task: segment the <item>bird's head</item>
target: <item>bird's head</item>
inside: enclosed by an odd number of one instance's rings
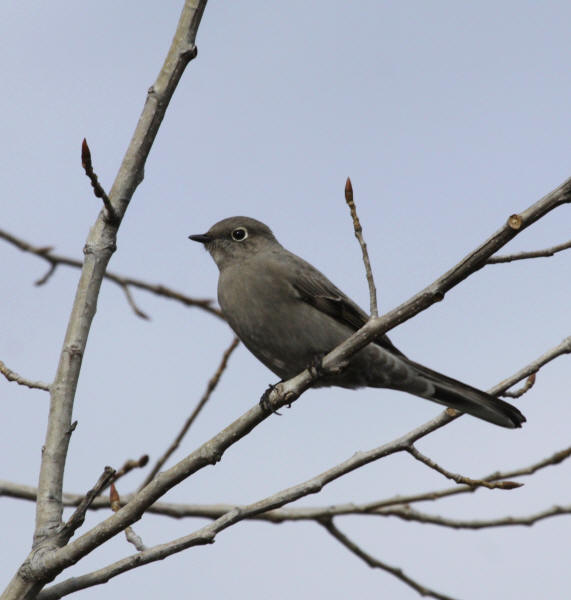
[[[268,226],[258,220],[248,217],[238,216],[224,219],[211,227],[206,233],[190,235],[189,239],[202,243],[213,258],[220,270],[236,262],[241,262],[253,256],[263,250],[279,244]]]

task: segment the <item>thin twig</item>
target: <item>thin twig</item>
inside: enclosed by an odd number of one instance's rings
[[[122,288],[125,294],[128,303],[137,316],[145,320],[150,320],[149,316],[137,306],[131,293],[129,287],[125,285]]]
[[[440,593],[424,586],[404,573],[402,569],[397,567],[392,566],[377,559],[362,549],[336,527],[331,519],[324,519],[319,522],[331,535],[345,547],[372,568],[377,568],[382,570],[391,574],[412,588],[424,597],[431,597],[440,600],[455,600],[451,597]]]
[[[501,396],[506,397],[515,398],[519,398],[532,388],[536,381],[536,373],[533,373],[528,376],[524,385],[517,390],[513,391],[506,391],[501,394]]]
[[[353,196],[353,189],[349,176],[346,181],[345,192],[345,198],[346,202],[349,207],[352,218],[355,235],[361,247],[369,290],[370,298],[370,314],[374,317],[378,317],[377,293],[367,248],[362,232],[362,228],[357,214],[356,207]]]
[[[472,493],[478,489],[467,485],[460,485],[440,490],[410,495],[396,496],[386,499],[372,501],[365,503],[348,503],[324,506],[279,508],[253,515],[247,518],[278,524],[284,522],[330,518],[337,516],[358,515],[381,516],[385,514],[384,509],[396,506],[407,506],[418,502],[435,501],[442,498],[463,493]],[[237,507],[233,504],[211,504],[207,505],[164,502],[159,501],[148,508],[145,512],[179,519],[186,518],[197,518],[217,519]],[[481,478],[481,480],[492,481],[532,475],[543,468],[560,464],[571,456],[571,446],[526,467],[504,472],[496,472]],[[0,497],[8,497],[32,501],[36,500],[37,488],[30,486],[0,480]],[[66,493],[63,497],[64,505],[68,507],[76,506],[84,499],[83,495]],[[108,509],[109,497],[99,497],[94,499],[89,509],[94,510]],[[121,500],[121,507],[133,500],[133,494],[125,494]]]
[[[138,460],[130,459],[126,460],[120,469],[117,470],[112,478],[106,487],[110,485],[115,483],[131,471],[135,469],[141,468],[145,467],[148,463],[149,459],[149,455],[143,454]]]
[[[487,260],[487,264],[494,264],[505,263],[520,260],[542,257],[550,257],[559,252],[571,248],[571,239],[570,241],[548,248],[540,250],[523,252],[510,255],[504,255],[492,256]]]
[[[504,394],[511,387],[530,375],[538,372],[542,366],[550,362],[555,358],[564,354],[571,353],[571,336],[568,336],[559,344],[508,378],[504,380],[492,388],[489,393],[496,396]]]
[[[449,479],[454,481],[459,484],[463,484],[472,487],[485,487],[489,489],[496,489],[509,490],[521,487],[523,484],[511,481],[502,481],[490,482],[482,479],[476,480],[448,471],[423,454],[413,445],[406,449],[415,459]]]
[[[553,506],[553,507],[534,514],[519,517],[509,516],[497,519],[477,520],[468,520],[452,519],[426,513],[409,508],[383,509],[380,514],[384,516],[394,516],[404,520],[436,525],[457,529],[468,529],[475,530],[508,526],[530,526],[539,521],[556,516],[571,514],[571,505],[565,506]]]
[[[104,489],[115,473],[113,469],[107,465],[93,488],[87,492],[71,516],[63,527],[58,535],[64,540],[63,543],[67,542],[78,528],[82,525],[85,519],[85,515],[90,506],[93,501],[101,492]]]
[[[188,418],[172,443],[155,465],[139,488],[144,488],[155,476],[169,458],[179,446],[182,440],[211,396],[217,386],[222,375],[227,366],[228,361],[231,355],[239,343],[239,339],[235,336],[231,343],[224,353],[215,373],[208,382],[205,392]]]
[[[50,387],[49,384],[37,381],[31,381],[23,377],[17,373],[13,371],[6,366],[4,362],[0,361],[0,373],[2,373],[8,381],[14,382],[32,389],[38,389],[46,391],[49,391]]]
[[[56,262],[52,262],[49,267],[45,274],[34,282],[34,285],[39,286],[44,285],[51,277],[55,272],[57,267],[57,263]]]
[[[135,533],[131,526],[128,526],[125,530],[125,534],[127,541],[133,545],[140,552],[141,552],[147,549],[143,542],[141,537]],[[118,512],[121,507],[121,502],[119,494],[114,483],[111,483],[110,488],[110,494],[109,499],[111,508],[114,512]]]
[[[90,180],[95,196],[102,199],[107,213],[107,218],[109,222],[116,224],[118,223],[118,216],[115,211],[107,194],[99,182],[96,174],[93,169],[90,149],[85,138],[84,138],[82,143],[81,154],[81,162],[87,176]]]
[[[214,301],[206,299],[196,299],[171,289],[161,284],[152,284],[139,279],[123,276],[112,272],[106,271],[104,278],[111,281],[123,289],[128,300],[131,298],[127,288],[133,287],[147,291],[156,295],[177,301],[186,306],[192,306],[200,308],[219,318],[223,319],[221,312],[212,305]],[[48,272],[41,278],[35,282],[35,286],[44,284],[53,273],[58,265],[62,265],[82,269],[83,262],[79,260],[53,253],[53,247],[38,247],[7,232],[0,229],[0,237],[23,251],[37,256],[47,261],[50,265]],[[144,312],[134,306],[134,303],[128,302],[137,315],[143,318],[148,317]]]

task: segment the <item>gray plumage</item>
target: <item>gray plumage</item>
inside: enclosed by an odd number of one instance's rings
[[[293,377],[345,340],[367,321],[368,315],[313,266],[284,248],[265,224],[249,217],[231,217],[215,224],[207,233],[188,236],[193,240],[203,243],[219,268],[218,299],[225,318],[238,337],[258,359],[283,380]],[[338,386],[348,388],[381,387],[404,391],[464,412],[498,425],[511,428],[520,427],[526,419],[517,408],[484,392],[429,369],[410,360],[394,346],[386,335],[382,335],[353,356],[347,367],[338,374],[325,376],[314,382],[313,387]]]

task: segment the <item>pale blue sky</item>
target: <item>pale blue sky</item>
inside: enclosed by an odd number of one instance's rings
[[[351,175],[383,309],[392,308],[429,283],[502,225],[509,214],[522,210],[570,176],[571,90],[569,26],[571,9],[567,2],[294,2],[210,3],[198,34],[199,53],[180,83],[147,163],[145,176],[122,225],[110,269],[202,297],[215,297],[217,270],[210,257],[186,239],[224,217],[242,213],[266,221],[283,244],[313,263],[366,309],[368,294],[360,255],[343,198],[344,178]],[[4,5],[0,25],[4,90],[1,96],[2,228],[38,245],[53,245],[59,253],[78,257],[99,208],[80,166],[80,140],[87,137],[100,181],[109,189],[144,102],[168,48],[182,3],[137,1],[59,2]],[[104,283],[80,378],[65,488],[78,493],[90,488],[106,463],[118,467],[127,458],[161,453],[201,394],[231,336],[226,325],[204,314],[135,291],[136,302],[153,317],[149,323],[135,318],[117,287]],[[413,599],[419,595],[387,574],[369,569],[315,526],[243,524],[221,534],[212,547],[194,549],[78,594],[78,598],[182,596],[250,598]],[[449,294],[445,300],[389,334],[396,345],[415,360],[486,389],[569,336],[570,253],[547,259],[487,267]],[[312,476],[360,450],[379,446],[439,413],[439,407],[394,391],[310,390],[284,416],[270,418],[224,456],[222,463],[203,471],[168,495],[172,501],[248,503]],[[341,519],[337,525],[373,554],[441,592],[459,598],[563,598],[571,585],[568,563],[571,518],[561,517],[527,527],[462,533],[390,520]],[[418,447],[450,470],[473,476],[529,464],[569,445],[569,360],[562,357],[541,372],[535,388],[518,402],[529,421],[522,431],[511,432],[465,417],[420,443]],[[3,312],[0,359],[31,379],[52,379],[79,272],[61,267],[45,287],[33,287],[45,264],[1,242]],[[3,409],[0,478],[35,485],[47,411],[47,395],[0,381]],[[570,500],[570,466],[547,469],[517,491],[479,493],[420,509],[470,519],[528,514]],[[368,500],[447,487],[448,482],[402,456],[367,467],[305,501],[305,505]],[[180,458],[254,404],[274,376],[240,347],[218,391],[177,454]],[[32,537],[33,505],[2,499],[0,563],[6,580],[26,555]],[[563,207],[517,238],[505,251],[542,248],[568,240],[571,227],[570,207]],[[146,517],[135,528],[148,546],[191,532],[200,522]],[[66,573],[81,574],[134,552],[120,536]],[[138,473],[122,480],[118,489],[125,494],[139,482]],[[104,517],[101,513],[90,516],[86,527]]]

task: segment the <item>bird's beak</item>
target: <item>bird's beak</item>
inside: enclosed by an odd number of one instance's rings
[[[188,236],[190,237],[188,238],[199,243],[206,244],[213,240],[212,239],[210,235],[204,234],[196,234]]]

